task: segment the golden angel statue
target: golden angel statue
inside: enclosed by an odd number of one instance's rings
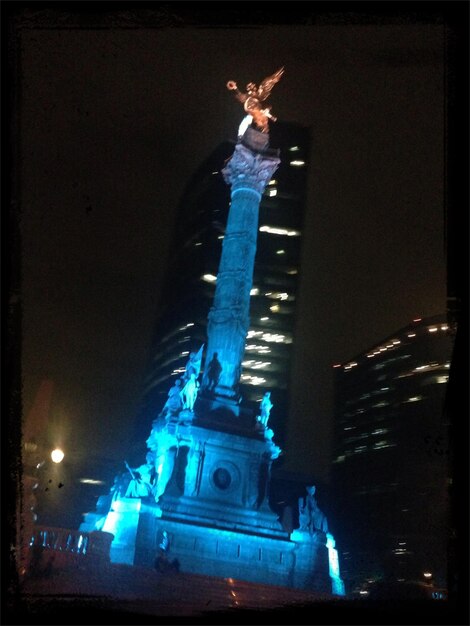
[[[245,118],[243,124],[245,129],[253,121],[260,131],[264,133],[269,132],[268,119],[275,121],[277,120],[270,112],[271,107],[269,106],[263,108],[262,104],[269,96],[274,86],[280,79],[284,71],[283,67],[272,75],[264,79],[259,86],[251,82],[246,85],[246,93],[239,92],[236,82],[231,80],[227,82],[227,88],[236,92],[235,96],[243,105],[249,119]],[[244,134],[239,131],[239,135]]]

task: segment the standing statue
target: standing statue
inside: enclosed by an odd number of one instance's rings
[[[316,489],[314,485],[306,487],[307,496],[303,498],[299,498],[299,530],[303,531],[307,531],[312,535],[316,531],[328,532],[327,518],[319,508],[316,500],[314,496]]]
[[[197,378],[199,375],[201,367],[204,344],[200,348],[198,352],[191,351],[188,360],[185,367],[185,372],[183,376],[183,381],[185,382],[189,380],[193,372]]]
[[[193,411],[194,405],[196,400],[199,387],[199,383],[196,379],[196,375],[192,372],[189,379],[184,386],[180,393],[183,405],[183,409],[188,409],[189,411]]]
[[[271,392],[267,391],[264,395],[260,405],[260,414],[257,418],[258,421],[262,426],[267,427],[267,424],[273,404],[271,400]]]
[[[274,86],[280,79],[284,71],[283,67],[272,75],[266,78],[260,83],[259,87],[254,83],[251,82],[246,85],[246,93],[239,92],[236,82],[231,80],[227,82],[227,88],[236,92],[235,96],[243,105],[245,111],[250,120],[245,119],[242,123],[244,129],[242,135],[252,120],[258,129],[265,134],[269,132],[268,118],[276,122],[276,118],[270,113],[271,107],[269,106],[263,108],[262,104],[269,96]],[[239,134],[242,130],[240,127]]]
[[[208,365],[207,372],[208,385],[207,388],[209,392],[214,392],[219,380],[222,370],[222,366],[218,358],[218,353],[214,352],[211,360]]]
[[[182,401],[180,396],[182,389],[182,384],[181,379],[177,379],[174,384],[170,389],[168,393],[168,398],[164,406],[160,415],[165,417],[168,420],[173,413],[177,413],[181,410],[182,406]]]

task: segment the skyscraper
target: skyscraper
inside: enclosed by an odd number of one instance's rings
[[[448,493],[451,476],[449,470],[448,416],[446,409],[446,391],[452,355],[454,335],[444,315],[431,318],[418,319],[346,363],[336,365],[336,427],[333,464],[333,487],[337,509],[335,513],[336,529],[342,548],[342,571],[352,586],[367,579],[385,576],[405,580],[432,577],[442,585],[446,583],[447,552],[449,535],[449,510]]]
[[[278,122],[270,129],[270,145],[280,149],[281,164],[264,192],[260,206],[258,239],[250,306],[250,323],[240,381],[240,391],[244,404],[256,409],[265,391],[271,391],[274,407],[271,417],[277,440],[283,444],[286,418],[289,406],[289,377],[293,350],[296,300],[299,273],[302,226],[304,217],[309,146],[308,129],[295,124]],[[173,381],[183,373],[191,352],[199,350],[206,338],[207,317],[212,301],[230,202],[230,192],[220,172],[233,151],[234,143],[227,141],[219,146],[197,170],[188,184],[180,201],[170,255],[167,277],[160,300],[161,305],[155,327],[136,430],[136,441],[142,441],[151,422],[162,409]]]

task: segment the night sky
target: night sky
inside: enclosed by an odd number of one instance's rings
[[[284,65],[285,72],[269,101],[277,118],[310,126],[312,136],[306,221],[302,237],[302,263],[293,377],[294,397],[284,468],[327,478],[331,439],[333,363],[344,362],[417,318],[446,312],[445,189],[446,26],[423,17],[360,24],[348,14],[300,23],[232,27],[235,8],[219,28],[209,28],[209,18],[190,18],[172,2],[170,11],[81,16],[81,22],[70,13],[51,19],[54,28],[39,28],[47,16],[24,17],[18,41],[17,143],[21,246],[22,359],[23,409],[26,414],[41,380],[47,376],[56,382],[52,415],[58,438],[71,456],[101,455],[119,464],[126,458],[142,386],[154,320],[161,303],[160,296],[178,199],[191,174],[220,142],[234,138],[244,112],[224,84],[231,79],[242,87],[249,81],[258,82]]]

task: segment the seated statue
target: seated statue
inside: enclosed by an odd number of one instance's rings
[[[308,531],[311,535],[316,531],[328,532],[328,527],[327,518],[320,509],[314,496],[316,489],[314,485],[306,487],[307,496],[303,498],[299,498],[299,530],[304,531]]]
[[[126,491],[125,497],[138,498],[151,496],[153,492],[155,477],[155,469],[154,458],[152,452],[148,452],[146,456],[146,463],[133,470],[126,464],[131,474],[132,478]]]

